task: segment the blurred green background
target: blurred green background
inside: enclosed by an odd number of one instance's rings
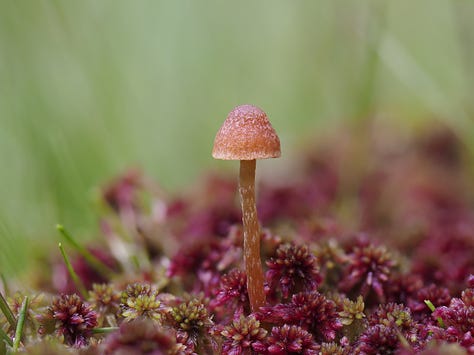
[[[139,166],[170,191],[175,191],[211,168],[235,167],[215,161],[209,156],[214,135],[227,113],[237,104],[254,103],[266,110],[280,135],[285,152],[299,145],[300,139],[319,129],[347,122],[353,124],[370,114],[412,126],[434,117],[448,122],[470,142],[474,84],[474,0],[371,1],[184,1],[2,1],[0,9],[0,272],[9,275],[23,270],[39,244],[56,252],[56,223],[64,223],[78,238],[93,236],[96,230],[97,217],[91,207],[95,188],[130,165]]]

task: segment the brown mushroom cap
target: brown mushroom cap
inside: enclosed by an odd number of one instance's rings
[[[212,155],[215,159],[232,160],[249,160],[271,158],[276,158],[281,156],[279,137],[271,125],[265,112],[256,106],[248,105],[242,105],[234,108],[228,115],[226,119],[216,135],[213,148]]]

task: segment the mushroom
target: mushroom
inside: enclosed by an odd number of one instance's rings
[[[256,159],[276,158],[281,156],[279,137],[271,125],[265,112],[259,108],[251,105],[242,105],[234,108],[229,114],[216,135],[213,148],[212,155],[215,159],[232,160],[240,160],[240,172],[239,189],[241,200],[244,240],[244,261],[247,278],[247,288],[252,312],[256,312],[259,308],[265,304],[264,277],[260,257],[260,229],[257,214],[255,196],[255,179]]]

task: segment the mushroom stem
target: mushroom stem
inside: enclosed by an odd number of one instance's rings
[[[252,312],[258,311],[265,303],[264,282],[264,278],[260,256],[260,231],[257,214],[255,196],[255,176],[256,160],[240,160],[240,177],[239,188],[241,199],[243,227],[244,231],[244,260],[247,277],[247,288]]]

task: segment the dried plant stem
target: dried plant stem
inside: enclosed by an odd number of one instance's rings
[[[247,277],[247,286],[252,313],[258,311],[260,307],[265,304],[264,279],[260,256],[260,229],[257,214],[255,196],[255,176],[256,160],[240,160],[240,179],[239,188],[241,199],[243,227],[244,233],[244,260]]]
[[[22,338],[24,324],[27,312],[29,299],[28,300],[28,296],[25,296],[24,300],[23,300],[19,314],[18,321],[15,333],[15,336],[13,344],[13,350],[14,352],[18,351],[19,346]]]

